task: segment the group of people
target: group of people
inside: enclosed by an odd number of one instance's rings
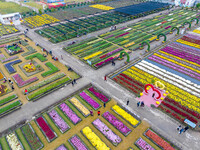
[[[8,78],[8,81],[11,86],[12,90],[14,90],[13,81],[12,82],[10,78]],[[7,81],[6,77],[4,77],[4,81],[2,82],[6,83]]]
[[[73,81],[72,79],[72,86],[74,86],[74,84],[78,84],[77,83],[75,78]]]
[[[93,116],[94,114],[92,108],[90,111],[90,115]],[[97,112],[97,113],[99,117],[101,112],[99,111],[97,111]],[[104,109],[106,107],[106,103],[104,103]]]
[[[115,26],[111,26],[110,31],[113,31],[117,29],[116,24]]]
[[[140,107],[138,106],[143,107],[144,107],[144,102],[143,101],[139,102],[141,101],[137,102],[137,107]]]
[[[180,124],[177,129],[179,132],[180,135],[181,133],[186,131],[190,128],[188,126],[184,127],[183,128]]]

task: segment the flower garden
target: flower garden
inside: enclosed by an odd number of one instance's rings
[[[134,24],[127,27],[123,27],[115,31],[109,32],[102,34],[97,37],[93,37],[89,39],[73,45],[64,48],[64,50],[68,52],[77,58],[88,64],[95,69],[97,69],[110,62],[119,58],[119,53],[124,52],[130,53],[134,50],[136,50],[141,47],[141,43],[146,42],[152,42],[156,40],[158,35],[162,33],[167,34],[171,32],[172,27],[181,27],[185,21],[185,18],[191,19],[200,16],[193,11],[181,10],[174,10],[172,14],[166,13],[151,19],[142,21]]]
[[[22,35],[21,36],[13,37],[5,39],[0,40],[0,59],[1,63],[0,64],[1,68],[0,73],[0,118],[14,111],[21,107],[21,105],[25,104],[29,101],[33,101],[38,99],[63,86],[70,83],[74,79],[78,79],[80,76],[76,74],[76,73],[72,71],[68,71],[67,67],[58,61],[54,61],[50,56],[44,57],[41,50],[41,47],[35,45],[35,43],[28,38],[24,38],[26,37]],[[8,79],[12,80],[13,84],[9,83]],[[5,83],[4,77],[8,80]],[[26,89],[28,93],[25,93],[25,89]],[[13,90],[12,85],[14,88]]]
[[[139,119],[134,115],[122,106],[116,103],[116,101],[109,97],[92,85],[90,84],[71,95],[64,100],[49,109],[45,110],[42,114],[38,114],[36,118],[23,125],[19,125],[19,127],[0,138],[0,144],[3,149],[24,149],[31,150],[47,149],[66,150],[73,149],[82,150],[95,149],[99,150],[122,149],[130,149],[130,147],[136,149],[162,149],[180,149],[172,144],[159,134],[150,128],[148,123]],[[100,106],[106,103],[106,108],[99,107],[95,109],[91,104],[97,102]],[[84,110],[94,110],[94,116],[84,114]],[[81,97],[83,92],[87,94],[86,98]],[[99,117],[96,110],[100,110],[101,114]]]
[[[165,86],[164,89],[167,92],[160,96],[165,97],[161,100],[161,104],[157,108],[183,124],[186,118],[187,119],[196,125],[193,126],[194,130],[199,125],[200,117],[200,107],[199,103],[200,95],[200,84],[199,80],[200,74],[199,69],[200,51],[200,47],[199,43],[200,39],[200,35],[193,33],[196,32],[197,34],[197,29],[192,32],[183,36],[175,41],[169,44],[147,58],[134,64],[119,72],[111,76],[112,79],[139,97],[138,100],[142,98],[144,94],[142,93],[146,84],[155,84],[155,82],[159,81]],[[140,141],[142,142],[142,138]]]
[[[18,29],[17,29],[13,26],[8,25],[4,25],[0,24],[0,37],[4,35],[6,35],[14,33],[19,32]]]

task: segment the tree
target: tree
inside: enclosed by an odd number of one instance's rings
[[[196,5],[196,9],[197,7],[199,10],[200,6],[200,3],[197,3]]]
[[[42,14],[42,10],[40,8],[39,10],[39,14],[41,15]]]

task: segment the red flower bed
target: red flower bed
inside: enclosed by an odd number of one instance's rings
[[[144,88],[144,85],[141,83],[126,75],[122,73],[120,73],[120,75],[129,80],[136,84],[142,88]]]
[[[50,141],[55,137],[55,134],[54,133],[50,128],[43,118],[44,117],[40,117],[36,119],[36,120],[38,124],[41,128]]]
[[[200,114],[192,110],[191,110],[188,108],[182,105],[174,100],[167,97],[166,96],[165,101],[167,101],[171,103],[185,111],[189,113],[193,116],[198,117],[196,118],[200,119]]]
[[[162,104],[168,107],[169,108],[182,116],[186,117],[187,119],[195,123],[195,125],[198,121],[191,116],[181,111],[175,107],[163,101]]]
[[[200,45],[200,40],[193,39],[189,37],[183,36],[181,39],[185,41],[186,41]]]
[[[158,135],[151,130],[149,130],[144,134],[156,143],[156,144],[160,146],[165,150],[175,150],[172,146]]]

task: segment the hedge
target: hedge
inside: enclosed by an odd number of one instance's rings
[[[45,72],[41,74],[43,78],[44,77],[48,76],[58,71],[60,70],[54,65],[50,62],[48,62],[44,65],[47,65],[51,70]]]
[[[36,57],[42,62],[46,61],[48,59],[46,58],[40,53],[38,53],[25,57],[26,60],[35,58]]]
[[[16,99],[17,97],[17,95],[15,94],[13,95],[12,95],[1,100],[0,101],[0,106],[5,104],[12,100]]]
[[[21,101],[19,100],[17,101],[12,103],[4,107],[0,108],[0,115],[14,108],[15,107],[20,106],[21,105]]]

